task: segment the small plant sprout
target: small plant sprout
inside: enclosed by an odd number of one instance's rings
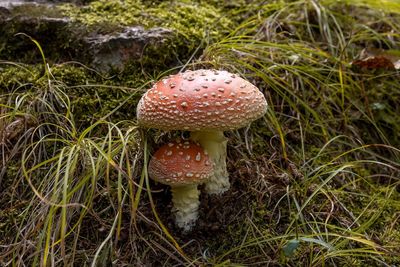
[[[198,210],[200,202],[199,197],[200,192],[197,188],[198,184],[203,183],[212,175],[213,171],[212,164],[204,149],[194,142],[178,140],[177,141],[168,143],[157,150],[150,161],[148,170],[150,178],[158,182],[171,186],[173,209],[176,225],[186,231],[190,231],[197,219],[198,215]]]
[[[137,112],[138,121],[140,125],[166,130],[184,130],[191,131],[191,139],[199,143],[209,154],[214,166],[214,173],[204,188],[210,194],[220,194],[229,189],[230,185],[226,164],[227,150],[227,140],[222,131],[238,129],[245,126],[264,115],[267,109],[266,99],[256,86],[234,74],[224,71],[202,69],[194,71],[188,71],[167,77],[158,82],[144,94],[138,105]]]

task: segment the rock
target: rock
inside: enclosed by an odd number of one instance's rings
[[[141,26],[112,28],[107,34],[99,33],[100,26],[95,30],[84,25],[74,22],[57,10],[55,3],[61,1],[30,1],[14,0],[1,2],[0,17],[0,58],[12,61],[21,61],[25,63],[40,63],[42,59],[40,52],[36,45],[23,35],[15,35],[23,32],[39,42],[48,61],[56,63],[68,61],[77,61],[103,71],[114,69],[122,70],[130,62],[140,60],[147,48],[156,49],[161,46],[165,49],[167,40],[172,40],[174,33],[168,29],[159,28],[145,29]]]
[[[170,38],[173,33],[171,30],[160,28],[155,28],[147,30],[140,26],[135,27],[125,27],[122,32],[104,35],[100,34],[85,38],[92,55],[92,65],[98,69],[103,70],[108,70],[112,68],[122,69],[130,60],[139,60],[143,53],[144,48],[149,45],[154,46],[160,45]]]
[[[0,7],[7,8],[7,9],[17,5],[25,4],[25,3],[29,1],[17,0],[4,0],[0,2]]]
[[[21,5],[32,4],[36,5],[39,4],[45,4],[64,3],[62,2],[67,3],[82,4],[90,2],[92,0],[1,0],[0,5],[2,7],[6,7],[10,8]]]
[[[65,45],[66,40],[73,40],[71,33],[67,28],[70,21],[66,18],[44,17],[35,17],[16,15],[18,16],[11,16],[0,18],[0,57],[12,61],[22,61],[26,63],[36,63],[41,61],[41,56],[39,51],[35,44],[25,37],[16,35],[19,33],[24,33],[39,41],[47,57],[51,60],[56,61],[70,58],[72,50],[71,47]]]
[[[0,18],[10,16],[11,14],[11,12],[6,8],[0,5]]]

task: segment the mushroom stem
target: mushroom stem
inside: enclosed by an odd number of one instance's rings
[[[181,228],[185,231],[190,231],[196,221],[198,217],[198,209],[200,204],[199,197],[200,193],[197,188],[197,184],[191,184],[193,185],[175,186],[171,186],[173,209],[172,211],[175,213],[175,222],[177,226]]]
[[[221,194],[226,191],[230,188],[229,176],[227,170],[226,164],[227,152],[227,139],[224,135],[222,131],[197,131],[195,132],[191,132],[191,139],[194,141],[199,143],[208,154],[211,160],[213,161],[214,173],[205,184],[205,190],[210,194]]]

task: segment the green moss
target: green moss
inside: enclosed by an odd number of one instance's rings
[[[133,73],[126,79],[121,76],[113,76],[112,80],[81,66],[69,65],[56,65],[51,67],[50,71],[53,80],[52,84],[56,85],[67,94],[71,102],[70,108],[74,115],[75,122],[79,125],[85,125],[99,119],[108,114],[125,100],[129,98],[126,104],[117,111],[112,114],[111,118],[116,121],[131,119],[135,117],[135,108],[140,96],[140,91],[131,88],[126,88],[127,79],[132,79],[132,84],[143,79],[137,72],[137,77]],[[48,89],[48,82],[47,78],[44,74],[43,66],[39,64],[26,67],[8,66],[4,67],[0,74],[0,91],[4,97],[4,101],[13,102],[12,98],[18,97],[22,94],[38,95],[40,91]],[[18,91],[12,96],[7,94],[14,91]]]
[[[93,73],[91,73],[86,69],[81,66],[76,66],[72,65],[62,64],[63,65],[58,65],[54,66],[51,68],[51,72],[56,79],[59,80],[63,81],[64,84],[68,86],[73,85],[84,85],[90,83],[96,82],[96,78]]]
[[[147,28],[158,27],[165,27],[171,29],[188,40],[197,41],[206,38],[212,38],[219,37],[227,33],[235,24],[229,18],[225,17],[221,9],[209,4],[205,2],[189,1],[178,1],[154,3],[155,2],[147,3],[137,0],[123,1],[114,0],[110,1],[104,0],[97,0],[84,7],[78,7],[71,5],[63,5],[61,8],[65,15],[69,16],[75,20],[90,26],[94,26],[100,24],[127,25],[140,25]]]
[[[42,66],[12,66],[14,65],[8,66],[4,66],[0,67],[0,93],[6,93],[11,92],[19,88],[24,88],[34,83],[39,79],[42,74]]]

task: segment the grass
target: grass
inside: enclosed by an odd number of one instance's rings
[[[107,266],[111,265],[180,266],[395,266],[400,264],[399,212],[400,200],[399,99],[398,70],[358,68],[351,64],[365,49],[396,52],[399,48],[399,9],[394,2],[382,1],[377,6],[375,1],[301,1],[262,3],[254,13],[254,6],[239,5],[234,9],[241,17],[230,33],[207,44],[200,56],[173,68],[141,69],[141,75],[127,85],[124,80],[105,79],[85,68],[48,65],[42,50],[44,64],[37,68],[13,62],[1,62],[0,67],[5,70],[0,76],[1,104],[0,122],[2,167],[0,175],[1,196],[0,225],[0,263],[5,266],[46,265]],[[266,116],[246,128],[226,133],[229,139],[228,152],[232,189],[221,197],[202,195],[199,222],[191,234],[183,234],[174,226],[170,208],[170,193],[164,186],[149,181],[146,167],[148,158],[159,145],[182,133],[167,133],[137,128],[133,111],[139,97],[152,81],[185,67],[191,69],[210,67],[237,72],[258,86],[265,94],[270,107]],[[88,103],[89,108],[83,109],[82,102]]]

